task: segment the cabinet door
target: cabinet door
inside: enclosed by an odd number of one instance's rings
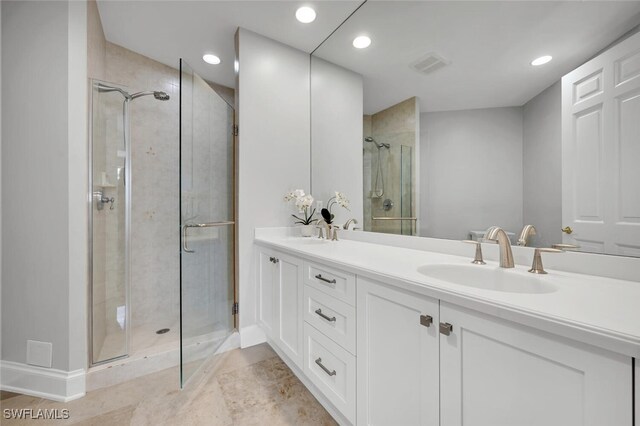
[[[597,348],[564,339],[513,323],[441,302],[440,311],[441,322],[451,323],[453,329],[449,336],[442,334],[440,339],[441,391],[441,426],[512,426],[516,425],[539,426],[600,426],[605,425],[628,426],[632,424],[632,375],[631,359]]]
[[[276,268],[275,265],[275,257],[272,251],[257,246],[258,255],[256,261],[256,273],[258,284],[258,321],[267,336],[273,338],[273,330],[275,326],[274,322],[276,318],[274,309],[275,295],[274,280]]]
[[[277,316],[274,339],[276,343],[296,364],[302,368],[303,348],[303,318],[302,314],[303,302],[302,263],[300,259],[276,252],[277,265],[275,283],[275,311]]]
[[[407,426],[416,425],[437,426],[439,421],[438,331],[438,301],[357,277],[357,287],[357,421],[358,425],[376,425],[380,426],[399,425]],[[421,314],[433,317],[433,323],[428,326],[421,324]]]

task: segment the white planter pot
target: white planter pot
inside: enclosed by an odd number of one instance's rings
[[[302,237],[309,237],[313,236],[314,228],[315,230],[315,225],[302,225],[298,228],[300,228],[300,232]]]

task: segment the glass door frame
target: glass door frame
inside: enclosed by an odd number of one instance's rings
[[[123,122],[123,138],[126,140],[124,174],[125,198],[124,202],[125,206],[124,269],[125,326],[124,353],[118,356],[101,360],[95,362],[94,343],[94,271],[94,221],[93,217],[96,206],[96,200],[94,192],[94,111],[95,91],[98,84],[115,87],[126,90],[126,86],[89,77],[88,82],[88,172],[88,192],[87,196],[88,222],[88,269],[87,273],[88,283],[88,289],[87,294],[89,311],[88,326],[88,366],[91,367],[109,363],[129,357],[131,342],[130,284],[131,280],[130,274],[131,270],[130,264],[131,196],[131,149],[128,110],[129,105],[124,99],[122,112]]]

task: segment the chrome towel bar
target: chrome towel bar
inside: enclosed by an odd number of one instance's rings
[[[188,247],[187,240],[188,235],[187,232],[189,228],[204,228],[224,226],[230,225],[234,225],[236,223],[233,221],[222,221],[218,222],[196,223],[197,224],[189,223],[182,225],[182,246],[183,252],[190,253],[194,253],[194,250],[190,250]]]

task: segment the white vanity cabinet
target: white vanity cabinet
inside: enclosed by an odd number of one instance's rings
[[[440,322],[452,324],[451,335],[440,335],[440,370],[441,426],[477,425],[482,426],[510,426],[517,425],[574,426],[632,425],[632,373],[631,358],[561,338],[494,317],[441,302],[440,307]]]
[[[258,319],[268,337],[298,366],[302,369],[303,361],[303,317],[302,313],[303,301],[302,275],[303,265],[301,259],[276,251],[259,248],[257,260],[258,266]]]
[[[357,286],[357,350],[358,354],[357,369],[357,425],[438,425],[439,413],[439,366],[438,301],[358,277]]]
[[[258,319],[271,344],[341,424],[407,426],[633,426],[634,376],[632,357],[555,335],[422,294],[423,290],[397,278],[369,279],[346,268],[335,268],[306,255],[304,259],[257,245]],[[635,371],[636,382],[640,381],[640,372]]]

